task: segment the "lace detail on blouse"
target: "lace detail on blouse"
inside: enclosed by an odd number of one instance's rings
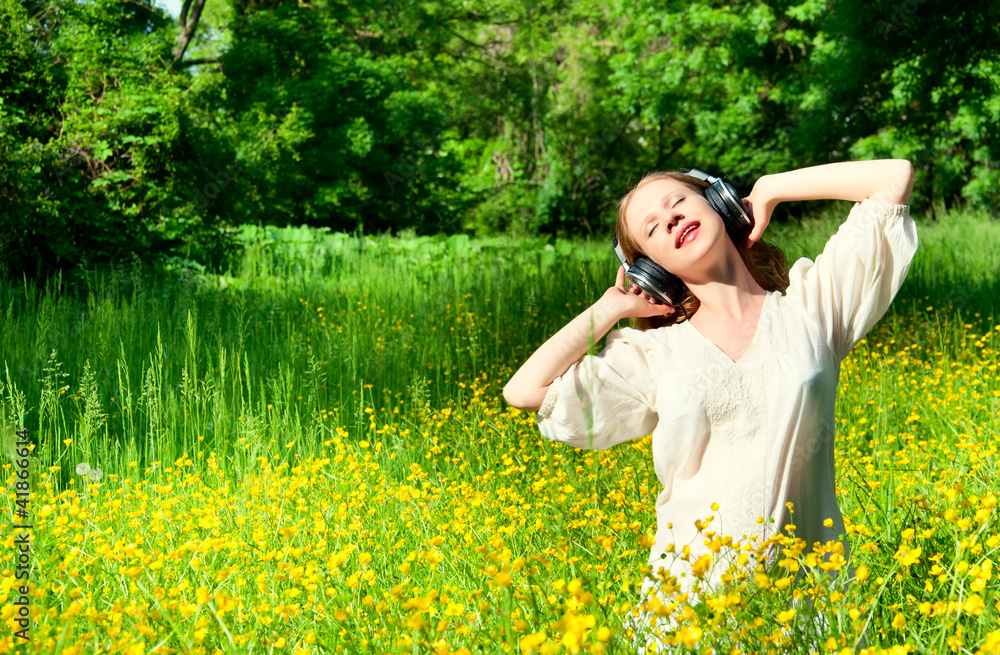
[[[725,425],[727,433],[740,440],[754,437],[764,426],[766,416],[763,410],[764,400],[761,390],[765,384],[759,366],[733,368],[719,376],[705,396],[705,408],[711,426]]]

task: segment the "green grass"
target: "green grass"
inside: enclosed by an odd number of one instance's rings
[[[645,559],[637,539],[656,522],[651,510],[657,490],[646,442],[638,441],[599,455],[570,449],[541,440],[530,415],[507,410],[499,394],[505,380],[532,350],[611,285],[617,264],[608,240],[580,243],[497,239],[353,237],[302,228],[246,229],[246,255],[237,271],[213,276],[182,268],[158,278],[136,267],[93,273],[73,284],[0,282],[0,406],[9,456],[14,428],[26,428],[37,445],[32,474],[39,499],[74,526],[67,508],[91,499],[99,517],[117,488],[128,509],[90,520],[113,534],[99,544],[142,535],[171,549],[188,537],[182,529],[175,541],[146,529],[159,521],[147,502],[124,491],[144,484],[173,486],[172,497],[197,516],[199,489],[227,490],[245,509],[219,509],[222,534],[238,534],[249,554],[279,549],[285,510],[308,508],[341,525],[333,534],[287,537],[306,551],[352,547],[371,554],[371,568],[380,572],[374,598],[389,598],[406,551],[414,555],[413,590],[456,588],[467,609],[483,602],[501,611],[478,613],[479,649],[503,642],[516,651],[520,638],[545,625],[549,636],[570,634],[584,606],[616,635],[606,646],[620,649],[616,609]],[[995,370],[1000,224],[989,217],[955,214],[934,223],[917,219],[921,247],[892,310],[845,364],[837,412],[845,428],[839,479],[842,509],[851,522],[868,527],[851,537],[860,558],[885,579],[871,611],[875,640],[919,642],[930,653],[969,618],[911,617],[905,630],[890,625],[922,583],[896,579],[893,556],[906,525],[937,525],[954,474],[966,482],[959,494],[973,511],[994,480],[998,392]],[[163,606],[157,587],[191,597],[199,586],[274,605],[270,592],[212,578],[227,566],[224,556],[196,568],[134,572],[144,584],[118,584],[124,571],[100,556],[90,563],[101,575],[59,566],[74,533],[96,539],[84,521],[73,531],[44,520],[36,524],[40,563],[32,582],[50,591],[34,603],[59,615],[38,620],[36,630],[56,635],[65,624],[73,588],[104,612],[96,596]],[[341,619],[297,617],[289,624],[300,637],[312,628],[328,650],[365,651],[357,639],[372,624],[359,588],[334,585],[337,568],[325,560],[327,600],[356,612]],[[240,653],[235,626],[268,649],[281,630],[248,614],[225,630],[217,614],[206,627],[171,621],[145,644],[206,645]],[[799,256],[814,257],[847,214],[841,202],[819,219],[771,226],[766,235],[785,249],[790,264]],[[431,648],[430,628],[413,618],[400,597],[377,647]],[[437,564],[431,542],[460,506],[477,538],[446,542],[445,561]],[[550,583],[583,578],[584,589],[551,602],[517,595],[517,584],[553,593]],[[289,574],[280,561],[234,559],[228,565],[279,579]],[[81,461],[104,472],[103,484],[94,484],[75,472]],[[927,542],[921,575],[933,578],[925,555],[950,533],[941,528]],[[998,628],[995,609],[987,610],[974,634]],[[500,570],[515,577],[514,587],[482,582]],[[453,645],[472,638],[448,625],[440,631]],[[503,513],[510,503],[535,506],[520,518]],[[944,561],[952,575],[963,555],[952,547]],[[581,504],[560,488],[594,489]],[[294,473],[308,462],[325,462],[322,470]],[[425,497],[422,509],[393,495]],[[65,489],[85,490],[94,496],[58,496]],[[65,635],[39,650],[76,642]],[[603,523],[581,519],[586,511],[607,517]],[[573,605],[589,589],[598,601]],[[495,552],[474,550],[499,538]],[[100,631],[82,642],[106,644]],[[913,513],[918,497],[930,508]]]

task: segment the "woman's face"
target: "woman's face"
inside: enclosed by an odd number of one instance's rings
[[[659,265],[685,281],[702,278],[724,252],[725,244],[728,239],[723,220],[702,195],[681,182],[667,179],[651,182],[636,191],[627,209],[625,221],[630,234],[641,251]]]

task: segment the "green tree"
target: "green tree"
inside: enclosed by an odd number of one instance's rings
[[[24,35],[4,44],[11,54],[2,59],[13,84],[5,85],[2,146],[9,171],[0,188],[4,262],[10,273],[41,272],[140,255],[183,254],[207,261],[220,260],[229,246],[216,208],[225,204],[223,196],[206,205],[196,195],[206,172],[226,171],[230,158],[212,127],[189,102],[190,75],[177,73],[170,65],[176,29],[161,11],[144,3],[95,0],[86,3],[58,0],[22,5],[7,0],[1,18],[13,27],[11,33]]]
[[[1000,142],[993,133],[1000,124],[1000,6],[986,0],[958,5],[931,0],[901,0],[864,3],[853,1],[839,2],[830,22],[830,31],[842,46],[828,55],[826,104],[844,120],[850,155],[856,158],[901,157],[912,159],[918,171],[913,203],[933,203],[939,210],[950,204],[967,204],[974,207],[994,208],[1000,200]],[[850,70],[850,75],[835,73]],[[862,14],[867,20],[856,20]]]
[[[216,106],[231,119],[227,129],[244,169],[255,216],[269,223],[302,222],[349,230],[357,228],[376,231],[408,227],[429,232],[457,228],[454,183],[459,168],[448,149],[447,112],[432,79],[413,74],[425,58],[419,31],[407,32],[400,24],[412,18],[382,11],[377,3],[301,3],[290,0],[266,3],[237,2],[230,47],[220,58],[225,74]]]

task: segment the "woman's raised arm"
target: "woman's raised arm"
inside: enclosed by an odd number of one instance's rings
[[[831,163],[764,176],[758,179],[748,197],[755,223],[749,238],[750,245],[760,239],[778,202],[825,199],[835,199],[860,202],[868,198],[874,198],[890,205],[908,205],[914,179],[913,165],[906,159],[883,159],[867,161]]]
[[[508,381],[503,390],[504,399],[514,407],[537,412],[541,407],[550,383],[563,374],[622,318],[664,315],[675,310],[672,306],[650,303],[649,295],[633,286],[626,290],[624,284],[624,269],[619,267],[615,286],[608,289],[603,296],[539,347]]]

